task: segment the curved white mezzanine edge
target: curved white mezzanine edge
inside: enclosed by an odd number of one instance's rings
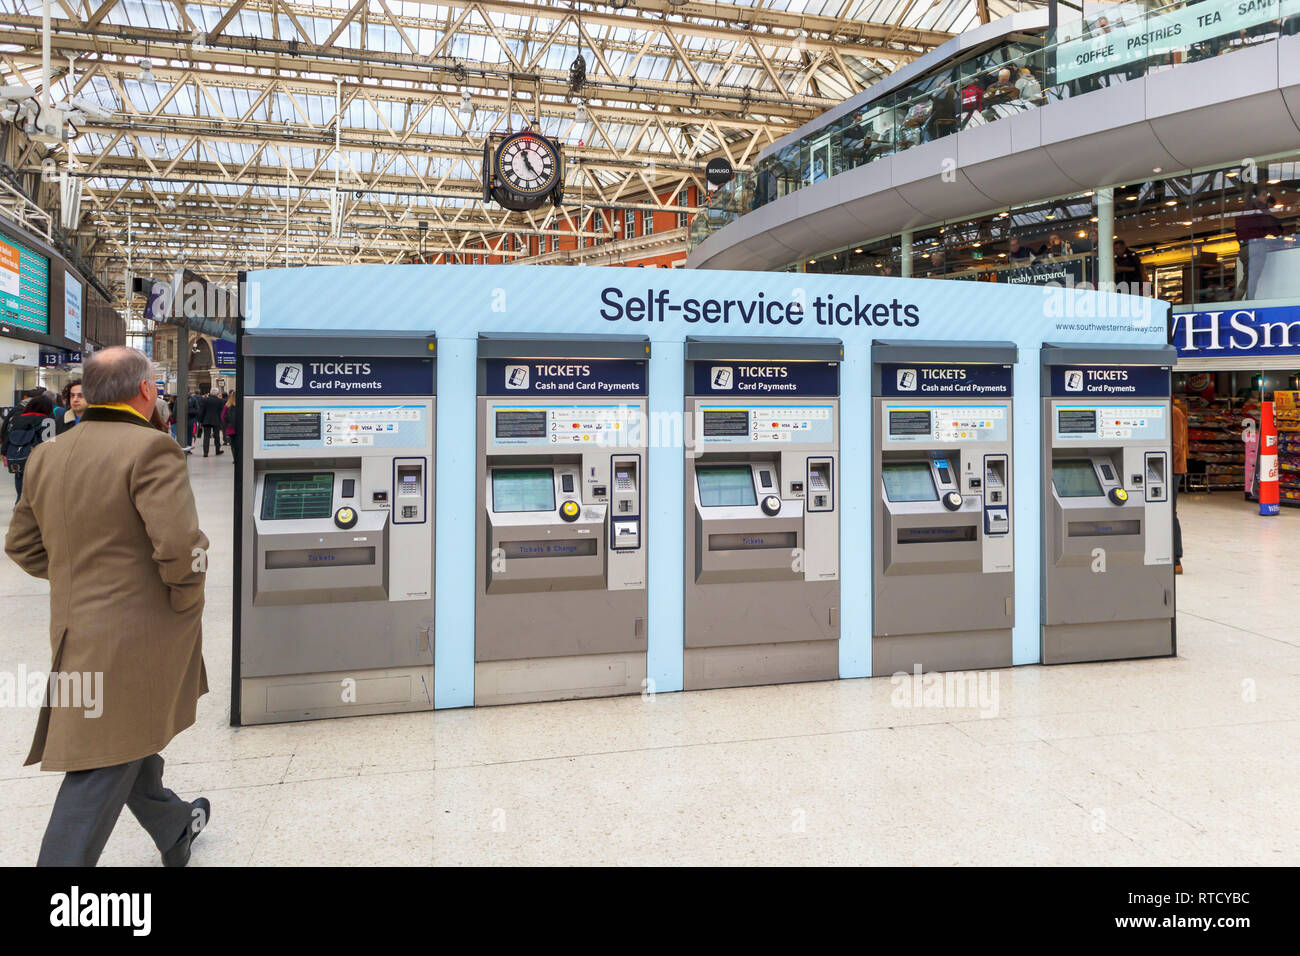
[[[1300,148],[1300,36],[1292,36],[1172,69],[1020,113],[888,156],[803,188],[738,218],[701,242],[688,256],[687,268],[769,271],[831,249],[1057,196],[1195,169],[1234,165],[1249,157],[1268,156]]]

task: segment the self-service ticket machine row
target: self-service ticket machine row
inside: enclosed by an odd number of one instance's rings
[[[479,705],[638,693],[647,678],[648,556],[654,547],[646,478],[648,459],[665,441],[685,453],[683,685],[688,690],[839,677],[841,532],[857,540],[841,515],[845,481],[870,483],[872,503],[872,577],[846,586],[871,589],[873,673],[999,667],[1012,665],[1017,533],[1042,534],[1042,660],[1046,663],[1167,655],[1174,651],[1168,350],[1164,348],[1043,347],[1042,529],[1016,527],[1013,344],[876,341],[871,354],[871,474],[840,474],[840,341],[828,339],[687,339],[683,420],[650,428],[647,404],[649,341],[639,336],[484,335],[478,339],[473,700]],[[433,705],[434,342],[417,336],[246,336],[243,468],[234,721],[248,723],[429,708]]]

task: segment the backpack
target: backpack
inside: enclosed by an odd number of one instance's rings
[[[27,422],[16,419],[10,429],[6,444],[3,450],[8,472],[12,474],[22,474],[33,449],[41,443],[43,426],[48,419],[42,416]]]

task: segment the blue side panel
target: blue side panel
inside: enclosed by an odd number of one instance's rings
[[[1042,553],[1042,538],[1040,522],[1040,504],[1042,493],[1040,384],[1039,349],[1020,346],[1019,361],[1014,370],[1015,403],[1013,441],[1014,473],[1013,477],[1015,552],[1015,625],[1013,629],[1013,665],[1037,663],[1040,659],[1040,608]]]
[[[437,454],[435,570],[435,707],[439,709],[474,705],[474,631],[476,472],[476,340],[439,338],[437,355],[438,391],[436,448]]]
[[[870,341],[845,342],[841,376],[840,435],[840,569],[841,573],[839,673],[841,678],[865,677],[871,674],[872,589],[871,576],[872,507],[871,454],[873,420],[870,396]]]
[[[649,611],[647,673],[654,691],[680,691],[683,685],[685,583],[683,566],[684,542],[684,448],[674,430],[680,428],[684,405],[685,343],[653,341],[649,369],[649,455],[647,541]]]

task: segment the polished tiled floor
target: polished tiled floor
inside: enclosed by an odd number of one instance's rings
[[[191,864],[569,863],[1299,864],[1300,857],[1300,512],[1262,520],[1238,496],[1186,497],[1181,501],[1188,557],[1180,591],[1178,659],[996,671],[997,706],[905,707],[889,679],[849,681],[231,729],[227,721],[230,641],[230,458],[190,462],[204,527],[214,543],[204,633],[212,693],[201,701],[198,723],[167,748],[167,781],[184,796],[209,795],[214,819]],[[0,865],[33,862],[60,777],[21,767],[36,715],[30,709],[0,708]],[[46,586],[0,559],[0,671],[48,666]],[[103,854],[105,864],[157,865],[156,851],[126,813]],[[0,488],[0,526],[8,524],[13,489]]]

